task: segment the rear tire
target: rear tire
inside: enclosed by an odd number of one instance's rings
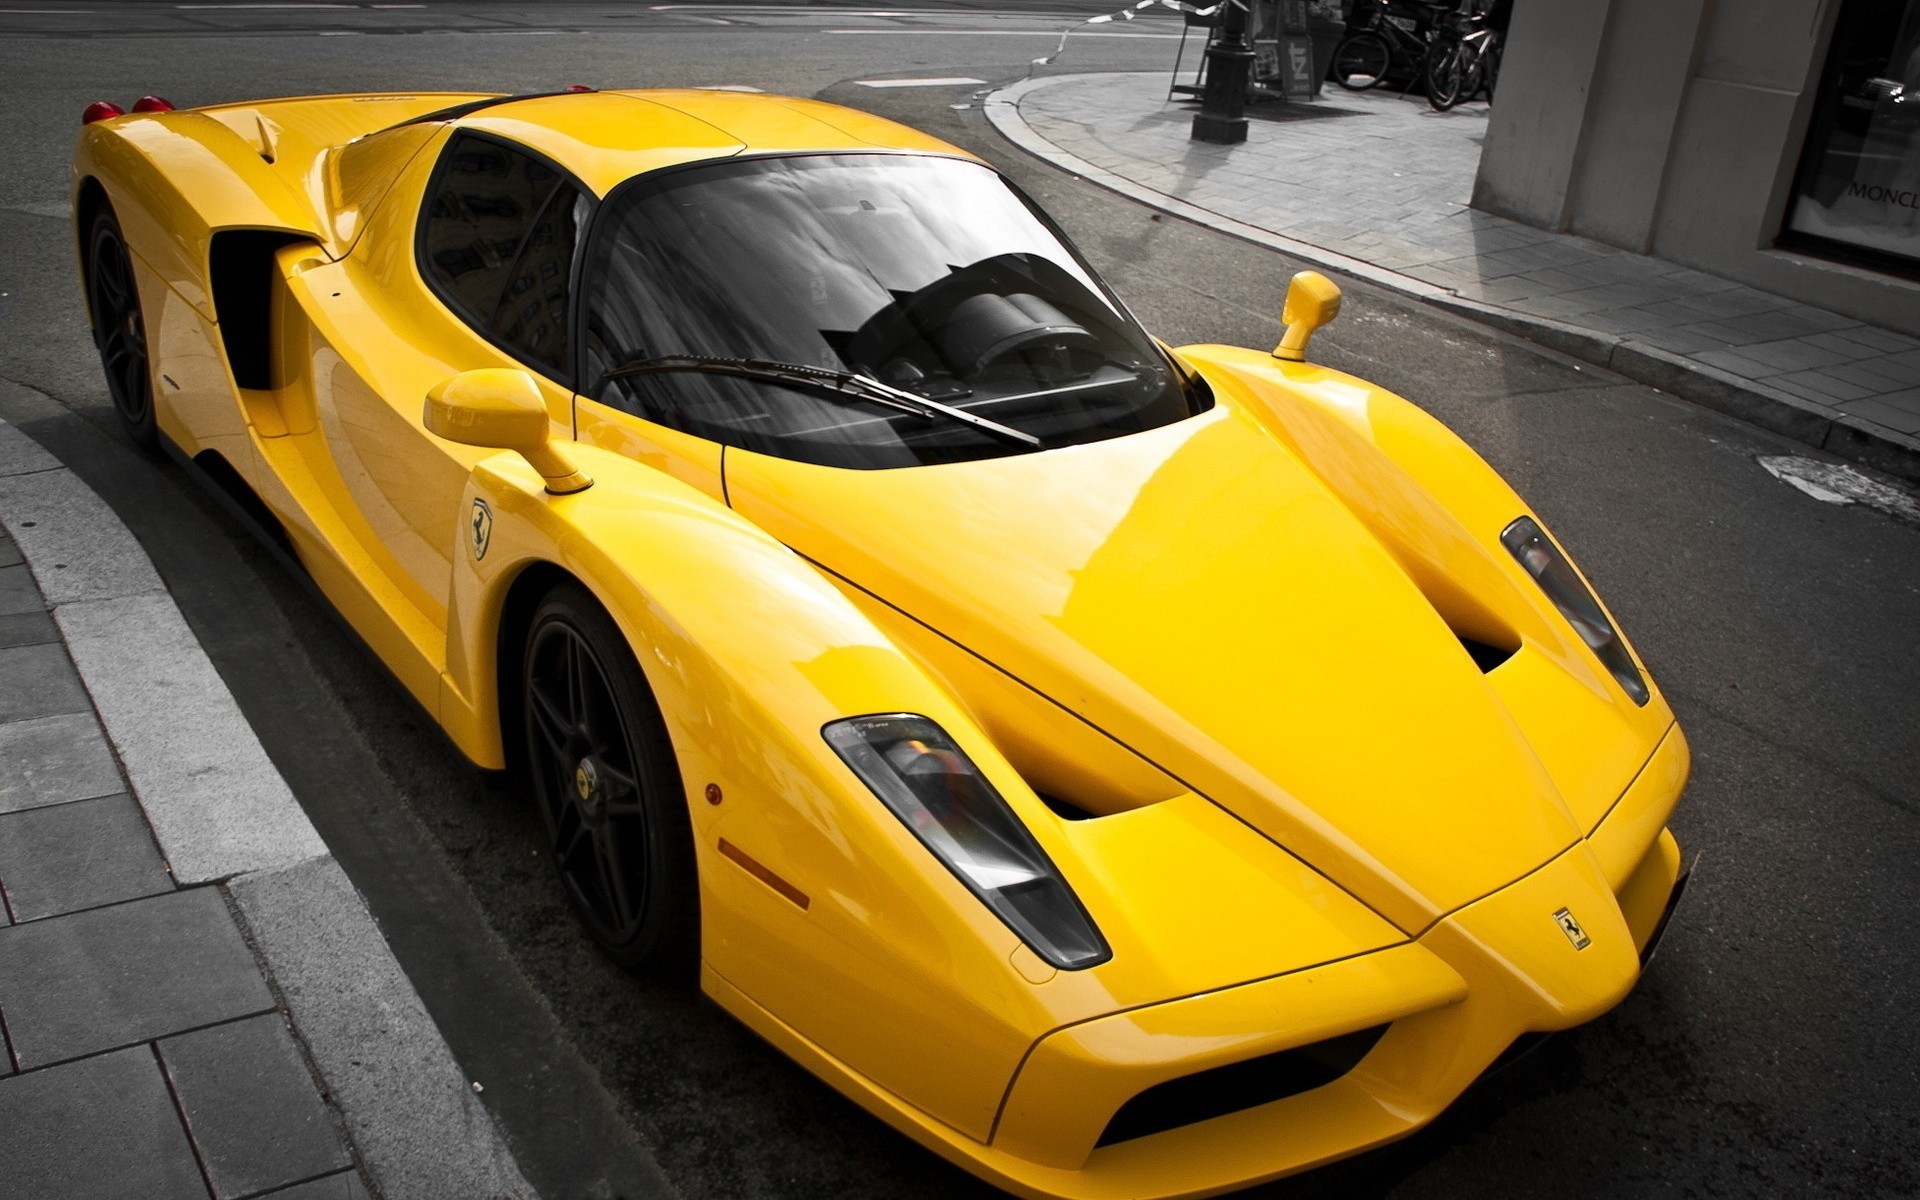
[[[521,702],[529,772],[561,884],[577,916],[604,952],[625,970],[659,981],[685,985],[694,979],[699,961],[699,905],[693,838],[684,787],[663,718],[628,643],[604,608],[582,587],[569,581],[553,588],[535,609],[525,645],[521,676]]]
[[[1392,48],[1378,35],[1371,32],[1362,32],[1348,37],[1337,45],[1332,56],[1331,73],[1336,84],[1350,90],[1363,91],[1377,86],[1385,80],[1392,63]]]
[[[157,451],[159,439],[156,425],[146,331],[130,252],[111,206],[103,202],[93,218],[87,237],[87,294],[92,317],[93,335],[114,405],[131,439],[144,450]]]

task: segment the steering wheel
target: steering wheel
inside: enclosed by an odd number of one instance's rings
[[[972,378],[998,364],[1040,351],[1069,353],[1075,349],[1095,350],[1097,343],[1092,334],[1053,305],[1030,293],[999,294],[982,292],[955,303],[937,336],[941,350],[959,378]]]

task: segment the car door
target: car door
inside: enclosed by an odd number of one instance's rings
[[[417,156],[347,258],[334,264],[310,263],[288,275],[292,329],[281,329],[283,355],[297,363],[299,401],[310,407],[280,448],[262,444],[277,477],[291,484],[310,535],[323,545],[338,572],[315,571],[323,587],[423,703],[434,706],[444,661],[452,555],[466,544],[460,501],[472,465],[497,451],[445,442],[422,428],[425,392],[461,371],[489,367],[524,368],[541,384],[558,436],[571,437],[571,292],[574,255],[593,203],[588,191],[557,165],[530,150],[492,135],[456,129],[437,150]]]

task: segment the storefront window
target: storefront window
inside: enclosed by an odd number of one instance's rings
[[[1920,0],[1844,0],[1782,243],[1827,252],[1905,274],[1920,276]]]

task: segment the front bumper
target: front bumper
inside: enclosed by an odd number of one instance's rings
[[[1628,895],[1613,893],[1584,842],[1522,880],[1450,916],[1407,944],[1301,972],[1092,1021],[1058,1032],[1039,1043],[1016,1080],[990,1146],[976,1163],[1017,1193],[1090,1199],[1211,1195],[1310,1168],[1407,1135],[1434,1117],[1524,1035],[1582,1024],[1620,1002],[1639,976],[1641,948],[1651,942],[1666,904],[1651,905],[1637,929],[1627,917]],[[1130,1098],[1157,1084],[1231,1062],[1383,1025],[1387,1031],[1353,1069],[1323,1087],[1137,1139],[1099,1144],[1108,1122]],[[1664,900],[1677,881],[1678,846],[1664,833],[1623,890]],[[1586,945],[1579,949],[1556,917],[1562,910],[1573,912]]]
[[[1408,942],[1300,971],[1103,1017],[1059,1029],[1037,1042],[1018,1071],[986,1144],[961,1134],[856,1076],[712,975],[707,989],[736,1015],[874,1112],[957,1164],[1016,1194],[1070,1200],[1112,1200],[1209,1196],[1306,1170],[1403,1137],[1430,1121],[1522,1038],[1584,1023],[1618,1003],[1631,990],[1677,899],[1682,876],[1679,845],[1664,825],[1685,775],[1685,746],[1675,738],[1589,836],[1527,876],[1445,917]],[[1131,1100],[1161,1086],[1268,1056],[1281,1063],[1297,1048],[1357,1044],[1363,1057],[1328,1082],[1304,1072],[1305,1090],[1226,1113],[1216,1104],[1192,1122],[1119,1139],[1108,1128]]]

